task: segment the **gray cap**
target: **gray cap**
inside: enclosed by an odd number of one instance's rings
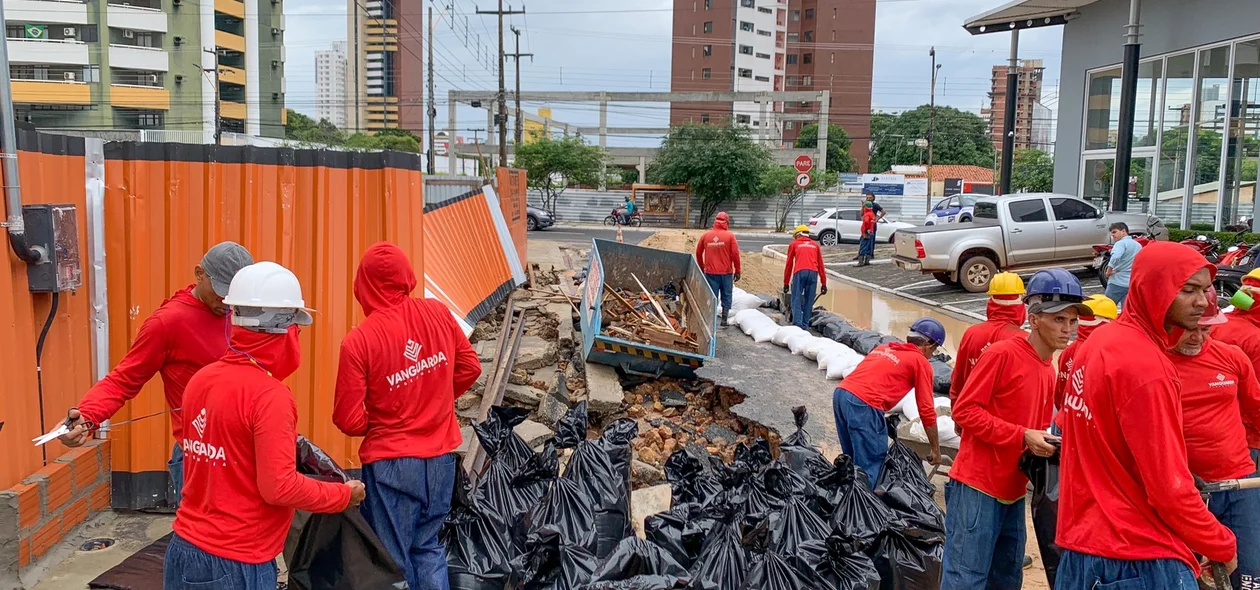
[[[254,259],[247,249],[234,242],[226,241],[213,246],[204,256],[200,265],[211,281],[212,288],[219,297],[226,297],[232,280],[239,270],[254,263]]]

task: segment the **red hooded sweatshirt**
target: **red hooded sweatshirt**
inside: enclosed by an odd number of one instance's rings
[[[970,375],[976,366],[981,356],[991,345],[1004,340],[1028,336],[1021,328],[1027,315],[1023,302],[1018,299],[1004,299],[990,298],[987,304],[987,320],[966,329],[960,342],[951,380],[949,395],[951,402],[956,402],[959,395],[964,388]]]
[[[1249,476],[1257,470],[1249,454],[1244,423],[1253,428],[1260,425],[1260,387],[1249,359],[1236,347],[1209,338],[1198,355],[1186,356],[1173,351],[1168,354],[1179,374],[1182,388],[1183,428],[1190,471],[1207,481],[1219,481]]]
[[[865,237],[870,232],[875,232],[877,225],[877,218],[872,207],[864,207],[862,214],[862,222],[860,228],[861,236]]]
[[[907,343],[895,342],[878,347],[863,359],[849,376],[843,379],[839,388],[849,391],[871,407],[885,412],[890,411],[913,387],[923,426],[934,429],[937,419],[933,402],[933,374],[930,362],[916,346]]]
[[[1075,364],[1074,359],[1081,346],[1097,328],[1105,324],[1108,320],[1101,318],[1082,317],[1078,324],[1076,337],[1058,356],[1058,370],[1054,394],[1054,405],[1056,409],[1062,408],[1064,399],[1067,389],[1068,379]]]
[[[1183,432],[1180,377],[1165,352],[1177,343],[1183,330],[1164,331],[1164,317],[1186,280],[1201,268],[1215,269],[1201,255],[1176,243],[1156,242],[1144,246],[1133,262],[1131,284],[1123,313],[1117,320],[1093,333],[1077,352],[1062,415],[1064,427],[1060,475],[1060,497],[1056,542],[1062,547],[1090,555],[1122,560],[1179,559],[1199,574],[1195,553],[1223,563],[1236,555],[1235,536],[1208,511],[1195,486],[1187,462]]]
[[[1053,411],[1052,405],[1055,371],[1050,361],[1042,359],[1026,338],[1011,338],[992,344],[974,369],[974,378],[969,380],[952,407],[952,416],[963,432],[959,450],[949,474],[951,478],[1004,502],[1015,502],[1026,495],[1028,479],[1019,469],[1019,460],[1024,448],[1023,437],[1026,429],[1043,430],[1049,426]]]
[[[1211,338],[1220,342],[1236,346],[1242,351],[1252,364],[1254,374],[1260,375],[1260,309],[1249,311],[1236,309],[1226,314],[1229,320],[1224,324],[1216,326],[1211,330]],[[1260,448],[1260,430],[1247,421],[1243,421],[1249,448]]]
[[[723,275],[741,272],[741,264],[738,244],[735,236],[728,229],[728,220],[721,215],[715,221],[712,229],[704,233],[697,244],[695,255],[700,267],[705,274]]]
[[[474,383],[482,371],[478,357],[449,310],[440,301],[410,297],[418,282],[406,255],[393,243],[381,242],[370,247],[361,261],[354,283],[354,295],[368,317],[345,337],[342,343],[332,422],[347,435],[365,437],[358,453],[363,464],[395,458],[434,458],[455,450],[463,443],[453,402]]]
[[[341,483],[321,482],[296,472],[297,407],[291,391],[282,381],[299,367],[301,351],[296,325],[283,335],[255,333],[239,327],[232,328],[232,351],[191,378],[183,399],[189,426],[182,441],[185,454],[185,484],[173,528],[184,539],[211,555],[251,565],[273,560],[282,550],[296,509],[316,513],[336,513],[348,508],[351,488]]]
[[[167,405],[171,409],[170,418],[172,432],[176,441],[183,440],[181,409],[184,391],[192,376],[204,367],[220,359],[227,350],[227,318],[216,314],[192,294],[191,284],[163,302],[142,324],[131,347],[122,359],[107,376],[99,381],[84,395],[77,408],[85,419],[97,425],[113,416],[128,401],[134,398],[156,373],[160,373]]]
[[[797,272],[804,270],[812,270],[818,273],[821,286],[826,286],[827,277],[820,245],[806,235],[801,235],[792,241],[788,249],[784,275],[784,285],[789,284],[791,277]]]

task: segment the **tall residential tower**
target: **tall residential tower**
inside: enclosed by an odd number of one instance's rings
[[[347,82],[346,73],[347,65],[346,42],[338,41],[333,44],[330,50],[315,51],[316,69],[315,79],[316,91],[316,120],[326,119],[339,128],[346,128],[346,94]]]
[[[376,131],[388,128],[403,128],[422,137],[425,114],[424,96],[425,70],[422,0],[347,0],[348,16],[347,22],[350,53],[348,57],[346,93],[346,128],[357,131]]]

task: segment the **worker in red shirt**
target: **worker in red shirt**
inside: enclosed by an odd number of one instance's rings
[[[827,293],[826,274],[821,247],[810,237],[808,226],[799,224],[795,229],[793,242],[789,245],[784,274],[784,293],[790,292],[790,310],[792,324],[804,329],[808,330],[816,288],[820,287],[822,295]]]
[[[168,466],[170,486],[162,490],[141,490],[142,494],[167,496],[170,507],[178,507],[183,483],[182,397],[189,380],[197,371],[222,357],[228,348],[225,296],[236,271],[254,263],[251,253],[235,242],[222,242],[211,248],[194,269],[195,283],[178,291],[158,307],[141,325],[129,350],[109,374],[95,384],[67,414],[70,431],[59,439],[67,446],[78,447],[88,440],[92,432],[134,398],[155,374],[160,374],[175,443]]]
[[[833,410],[842,450],[853,457],[855,463],[869,475],[870,485],[874,487],[887,454],[888,437],[884,413],[891,410],[912,388],[931,449],[929,461],[935,465],[941,460],[933,395],[933,374],[929,359],[945,339],[945,330],[940,322],[931,318],[921,318],[912,324],[905,343],[896,342],[880,346],[867,355],[833,392]]]
[[[1181,385],[1176,369],[1164,353],[1178,343],[1184,330],[1196,328],[1207,307],[1206,293],[1216,268],[1193,250],[1170,242],[1153,242],[1142,248],[1133,262],[1131,284],[1122,316],[1105,328],[1092,334],[1077,353],[1060,417],[1063,430],[1056,543],[1064,549],[1056,576],[1058,588],[1130,587],[1137,588],[1194,588],[1200,566],[1196,554],[1224,564],[1230,572],[1237,566],[1235,535],[1217,521],[1201,500],[1188,466],[1182,428]]]
[[[1021,328],[1026,319],[1027,313],[1022,297],[1025,293],[1025,286],[1018,274],[1007,272],[995,274],[990,281],[988,291],[989,299],[986,305],[986,321],[968,327],[960,341],[951,380],[949,395],[951,402],[955,402],[983,352],[993,344],[1005,340],[1023,337],[1027,335]]]
[[[876,240],[877,218],[873,208],[874,203],[871,200],[864,203],[862,211],[862,219],[860,227],[859,252],[859,256],[857,266],[869,266],[874,254],[874,245]]]
[[[1260,305],[1255,305],[1247,310],[1236,307],[1226,315],[1229,321],[1214,328],[1212,332],[1213,339],[1226,344],[1234,345],[1241,349],[1250,360],[1256,374],[1260,376]],[[1256,299],[1260,299],[1260,267],[1250,271],[1242,280],[1242,286],[1240,290]],[[1246,422],[1245,427],[1248,444],[1254,462],[1260,467],[1260,430]]]
[[[297,278],[287,269],[269,261],[241,268],[224,300],[231,308],[230,351],[192,376],[183,397],[186,421],[182,442],[187,457],[187,485],[173,524],[174,533],[165,553],[164,589],[213,588],[217,590],[275,590],[278,579],[275,557],[281,553],[296,509],[316,513],[337,513],[362,501],[365,489],[361,481],[323,482],[301,475],[296,471],[297,408],[293,394],[283,381],[295,372],[302,361],[298,327],[312,324]]]
[[[704,233],[697,244],[695,256],[700,267],[704,273],[711,290],[719,297],[722,311],[721,322],[723,326],[727,325],[733,290],[733,282],[740,280],[741,264],[738,243],[734,234],[729,231],[729,215],[724,211],[717,214],[712,229]]]
[[[1215,288],[1208,287],[1208,307],[1197,328],[1187,330],[1169,356],[1178,373],[1182,388],[1183,431],[1189,468],[1193,474],[1208,482],[1256,477],[1256,466],[1249,453],[1245,424],[1253,428],[1260,427],[1260,387],[1250,361],[1239,348],[1219,342],[1210,335],[1215,329],[1229,321],[1217,305]],[[1260,582],[1260,489],[1219,492],[1211,494],[1208,506],[1217,519],[1235,534],[1238,547],[1238,568],[1231,576],[1234,588],[1255,588]]]
[[[453,403],[475,382],[481,372],[480,360],[451,313],[439,300],[411,296],[418,279],[404,252],[393,243],[383,242],[370,246],[361,261],[354,282],[354,294],[366,317],[342,341],[332,422],[346,435],[364,438],[359,451],[368,498],[361,508],[365,517],[405,575],[411,589],[447,589],[447,561],[437,535],[449,510],[454,489],[456,462],[453,452],[463,443]]]
[[[960,447],[949,474],[951,480],[946,486],[946,535],[941,589],[1022,588],[1026,538],[1025,497],[1029,480],[1018,467],[1024,449],[1044,458],[1057,453],[1058,437],[1049,434],[1055,378],[1052,356],[1068,346],[1080,313],[1087,311],[1079,279],[1064,269],[1052,269],[1037,272],[1029,281],[1026,297],[1030,333],[1024,338],[1009,338],[993,344],[982,356],[952,408],[952,418],[963,427]]]
[[[1085,299],[1085,305],[1090,309],[1089,313],[1080,316],[1077,326],[1076,338],[1058,356],[1058,368],[1054,398],[1054,406],[1057,410],[1062,408],[1069,377],[1074,366],[1074,358],[1080,347],[1098,327],[1115,320],[1118,314],[1118,306],[1103,294],[1095,294]]]

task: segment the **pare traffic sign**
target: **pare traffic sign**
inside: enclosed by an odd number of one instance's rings
[[[806,172],[802,172],[796,176],[796,185],[800,188],[806,188],[812,183],[812,178],[810,174]]]
[[[807,173],[814,167],[814,163],[812,159],[809,155],[799,155],[794,162],[794,166],[797,171],[803,173]]]

